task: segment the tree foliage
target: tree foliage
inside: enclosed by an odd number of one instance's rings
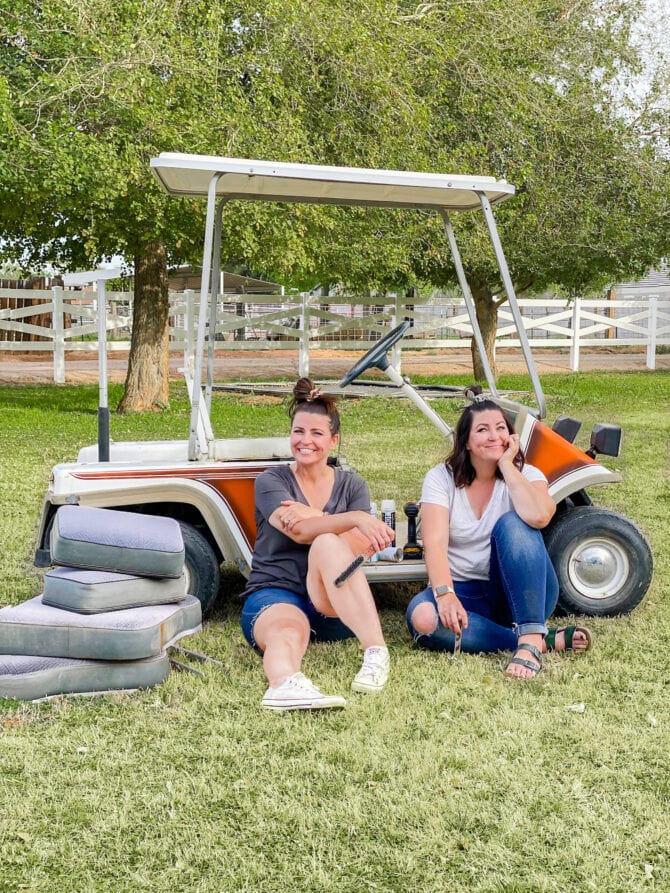
[[[203,204],[164,197],[149,172],[149,159],[163,150],[320,163],[496,175],[516,184],[517,196],[499,207],[496,215],[515,284],[523,292],[556,283],[575,290],[643,272],[668,249],[667,166],[656,144],[668,123],[656,106],[645,115],[625,114],[620,83],[641,73],[629,32],[639,10],[639,0],[463,0],[419,3],[402,0],[263,0],[242,6],[229,0],[31,0],[5,0],[0,38],[0,228],[4,255],[75,268],[117,254],[139,264],[198,260],[202,238]],[[242,261],[270,275],[385,289],[426,281],[441,285],[454,280],[441,223],[431,214],[234,203],[224,217],[224,261]],[[502,295],[483,223],[471,215],[456,221],[467,274],[488,334]],[[164,288],[155,284],[136,300],[165,302]],[[147,403],[160,405],[166,393],[157,388]]]

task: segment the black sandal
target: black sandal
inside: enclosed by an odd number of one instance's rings
[[[533,675],[530,677],[519,677],[506,673],[509,678],[518,678],[522,679],[535,678],[541,670],[543,665],[542,654],[537,647],[529,643],[520,643],[514,653],[514,655],[508,663],[506,669],[513,664],[522,666],[532,671]],[[536,662],[532,662],[524,658],[518,656],[520,651],[525,651],[531,654],[535,658]]]
[[[562,632],[564,634],[565,646],[561,651],[574,651],[573,642],[576,633],[582,633],[586,641],[586,647],[578,650],[583,651],[588,651],[592,645],[592,634],[588,628],[580,625],[574,625],[549,629],[545,636],[545,642],[548,653],[556,650],[556,638],[558,634]]]

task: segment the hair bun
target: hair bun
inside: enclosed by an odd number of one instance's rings
[[[299,408],[308,405],[321,408],[324,413],[331,417],[331,421],[335,423],[339,431],[339,418],[336,408],[337,396],[326,394],[306,376],[298,380],[294,386],[292,398],[288,406],[288,414],[292,417]]]

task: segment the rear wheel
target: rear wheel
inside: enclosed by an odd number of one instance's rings
[[[201,603],[203,618],[211,613],[218,594],[220,583],[220,565],[217,555],[205,536],[198,531],[193,525],[179,521],[184,542],[185,552],[185,570],[187,586],[187,592],[198,598]]]
[[[649,544],[637,527],[625,518],[613,512],[593,506],[581,506],[568,509],[557,516],[545,532],[545,543],[558,577],[559,585],[559,607],[567,612],[595,616],[610,616],[630,612],[644,597],[650,584],[653,571],[653,561]]]

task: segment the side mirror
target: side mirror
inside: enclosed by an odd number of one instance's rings
[[[561,415],[556,418],[551,430],[557,433],[563,438],[573,444],[582,425],[582,422],[569,416]]]
[[[622,436],[622,429],[618,426],[606,423],[598,423],[594,425],[591,435],[590,447],[587,453],[593,457],[598,454],[602,454],[616,457],[620,455]]]

